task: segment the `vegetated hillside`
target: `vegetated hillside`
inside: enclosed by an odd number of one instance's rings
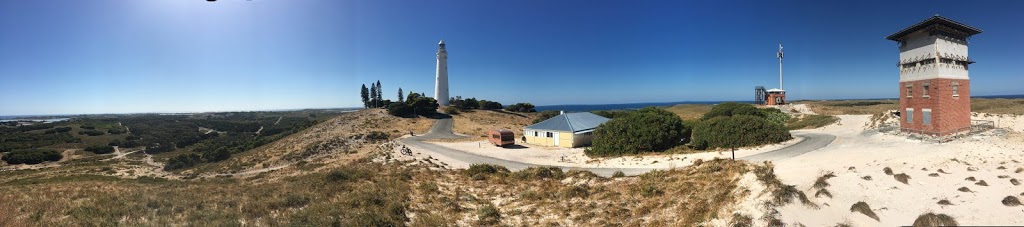
[[[1009,99],[999,98],[995,99],[983,98],[971,98],[971,111],[974,112],[996,114],[1005,114],[1024,115],[1024,99]]]
[[[706,113],[710,111],[714,105],[706,104],[682,104],[664,108],[670,112],[677,114],[682,119],[688,121],[692,120],[699,119]]]
[[[797,101],[796,104],[807,104],[813,112],[822,115],[869,115],[886,111],[898,109],[899,105],[899,99],[890,99],[888,100],[856,100],[834,101]]]
[[[765,167],[729,160],[713,160],[670,171],[658,171],[635,177],[603,178],[584,171],[563,172],[556,168],[533,168],[517,172],[479,166],[466,170],[431,170],[419,162],[398,162],[388,156],[397,155],[395,144],[386,141],[408,130],[424,133],[434,121],[426,118],[413,119],[393,117],[380,110],[365,110],[334,118],[280,140],[221,162],[201,165],[189,170],[200,174],[221,173],[231,166],[264,167],[279,163],[293,163],[287,167],[268,172],[192,178],[171,177],[148,174],[143,161],[130,157],[107,160],[108,156],[90,156],[64,162],[59,166],[34,170],[7,170],[0,173],[0,214],[0,226],[132,225],[136,226],[215,225],[391,226],[488,225],[662,225],[691,226],[703,223],[761,225],[767,216],[737,207],[736,203],[765,195],[764,187],[750,185],[754,173]]]
[[[325,165],[334,165],[336,161],[348,161],[365,157],[380,143],[406,135],[412,130],[418,135],[427,132],[436,120],[424,117],[403,118],[390,115],[383,109],[368,109],[342,115],[319,124],[299,133],[294,134],[280,140],[237,155],[227,160],[198,167],[184,172],[189,173],[234,173],[300,164],[308,168],[313,168]],[[338,159],[323,163],[322,159]],[[293,171],[296,169],[286,168],[285,171]]]
[[[454,121],[453,131],[457,133],[469,136],[473,139],[480,139],[485,138],[489,130],[496,129],[509,129],[515,133],[517,138],[523,133],[523,128],[531,124],[533,119],[539,113],[525,113],[511,112],[500,110],[472,110],[461,112],[458,114],[451,115]]]

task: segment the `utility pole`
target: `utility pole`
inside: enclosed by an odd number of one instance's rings
[[[782,61],[784,56],[783,51],[783,47],[780,41],[779,46],[779,50],[777,56],[779,60],[779,76],[780,84],[779,88],[780,90],[784,90],[783,86]]]

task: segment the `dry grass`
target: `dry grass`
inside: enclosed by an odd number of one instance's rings
[[[957,226],[959,225],[955,219],[947,215],[943,214],[926,213],[921,215],[914,221],[913,226],[916,227],[923,227],[946,226]]]
[[[831,115],[870,115],[884,112],[888,110],[894,110],[899,108],[899,100],[895,99],[889,99],[885,100],[857,100],[835,101],[799,101],[794,103],[801,104],[807,104],[816,114]],[[1019,115],[1024,114],[1024,99],[1001,99],[971,98],[971,111],[974,112],[996,114],[1012,114]]]
[[[453,221],[465,225],[486,224],[518,226],[556,225],[565,226],[601,226],[610,225],[643,226],[655,225],[670,226],[695,226],[713,219],[727,217],[733,213],[720,213],[745,196],[736,184],[741,176],[755,168],[742,162],[718,159],[704,162],[700,165],[665,171],[655,171],[634,177],[622,177],[614,180],[597,176],[585,171],[571,171],[563,173],[561,169],[537,167],[515,172],[491,171],[479,166],[475,174],[463,173],[434,172],[437,176],[421,180],[436,182],[437,190],[414,190],[411,212],[414,216],[439,213],[446,217],[454,217]],[[500,221],[481,223],[481,211],[490,204],[500,214]],[[485,174],[483,179],[475,180],[470,175]]]
[[[932,177],[938,177],[941,176],[937,173],[931,173],[927,176]]]
[[[892,176],[898,181],[905,184],[908,184],[908,181],[911,177],[908,175],[904,173],[899,173],[901,174],[896,174]]]
[[[937,204],[942,205],[955,205],[953,204],[948,200],[944,199],[943,199],[939,201],[938,200]]]
[[[947,174],[951,174],[947,172],[946,172],[942,169],[938,169],[937,172]]]
[[[818,198],[819,198],[822,196],[826,196],[830,198],[832,198],[833,197],[831,193],[826,189],[825,188],[821,188],[815,193],[815,197]]]
[[[957,189],[959,190],[957,191],[964,192],[971,192],[973,191],[966,187],[961,187]]]
[[[974,184],[981,186],[990,186],[983,180],[981,180],[976,183]]]
[[[1016,197],[1014,196],[1007,196],[1001,201],[1003,205],[1010,206],[1018,206],[1022,205],[1021,201]]]
[[[1016,169],[1015,172],[1016,173],[1024,173],[1024,167],[1020,167]]]
[[[454,121],[453,131],[457,133],[469,136],[471,140],[477,140],[484,139],[489,131],[493,129],[506,129],[510,130],[516,134],[517,141],[523,132],[523,128],[531,124],[536,113],[519,113],[491,110],[477,110],[465,112],[457,115],[451,115]]]
[[[700,104],[681,104],[666,108],[667,111],[674,113],[684,120],[691,120],[700,119],[705,113],[709,112],[714,105]]]
[[[1008,181],[1010,181],[1012,185],[1016,186],[1021,184],[1022,183],[1018,180],[1014,178],[1015,179],[1011,179]]]
[[[887,111],[887,110],[898,109],[899,105],[899,101],[894,99],[895,100],[858,100],[836,101],[798,101],[797,104],[807,104],[814,113],[825,115],[842,115],[846,114],[851,115],[870,115]]]
[[[884,167],[883,170],[883,172],[887,175],[893,175],[893,173],[892,169],[888,167]]]
[[[838,117],[827,115],[805,115],[797,118],[792,118],[785,123],[785,128],[788,130],[809,129],[818,128],[833,124],[839,121]]]
[[[831,185],[827,182],[827,180],[836,176],[833,172],[829,172],[817,178],[817,179],[813,185],[813,188],[822,189],[829,186]]]
[[[996,114],[1009,114],[1020,115],[1024,114],[1024,99],[998,99],[976,98],[971,98],[971,111],[974,112]]]
[[[969,177],[965,178],[965,180],[970,181],[977,181],[975,177]]]
[[[863,214],[877,221],[881,220],[880,219],[871,209],[868,204],[862,201],[856,203],[851,206],[850,211],[853,212],[858,212]]]

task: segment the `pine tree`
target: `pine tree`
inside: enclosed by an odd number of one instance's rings
[[[364,108],[368,108],[369,106],[369,91],[367,87],[366,87],[364,83],[361,88],[361,99],[364,105]]]
[[[403,92],[402,88],[399,88],[398,91],[398,102],[404,102],[403,99]]]
[[[382,93],[383,95],[381,84],[379,80],[378,80],[376,84],[377,89],[377,93],[376,94],[377,100],[382,100]]]

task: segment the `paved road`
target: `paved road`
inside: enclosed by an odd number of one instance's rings
[[[402,142],[408,145],[420,148],[430,150],[451,158],[469,163],[484,163],[504,166],[511,171],[518,171],[533,166],[544,166],[520,162],[479,155],[426,142],[424,140],[441,139],[451,139],[464,138],[466,137],[453,134],[451,130],[453,122],[451,118],[444,118],[438,120],[427,134],[403,139]],[[794,133],[795,136],[803,137],[806,139],[798,143],[778,150],[741,158],[743,160],[759,161],[768,160],[776,160],[795,156],[818,149],[827,145],[833,141],[835,137],[827,134],[809,133]],[[565,170],[577,169],[589,171],[597,175],[608,177],[618,171],[630,176],[643,174],[657,168],[584,168],[561,166],[555,166]]]
[[[804,140],[798,143],[772,151],[750,156],[742,157],[739,159],[755,162],[780,160],[797,156],[808,152],[813,151],[828,145],[836,139],[834,135],[815,133],[794,132],[793,135],[795,136],[804,138]]]

